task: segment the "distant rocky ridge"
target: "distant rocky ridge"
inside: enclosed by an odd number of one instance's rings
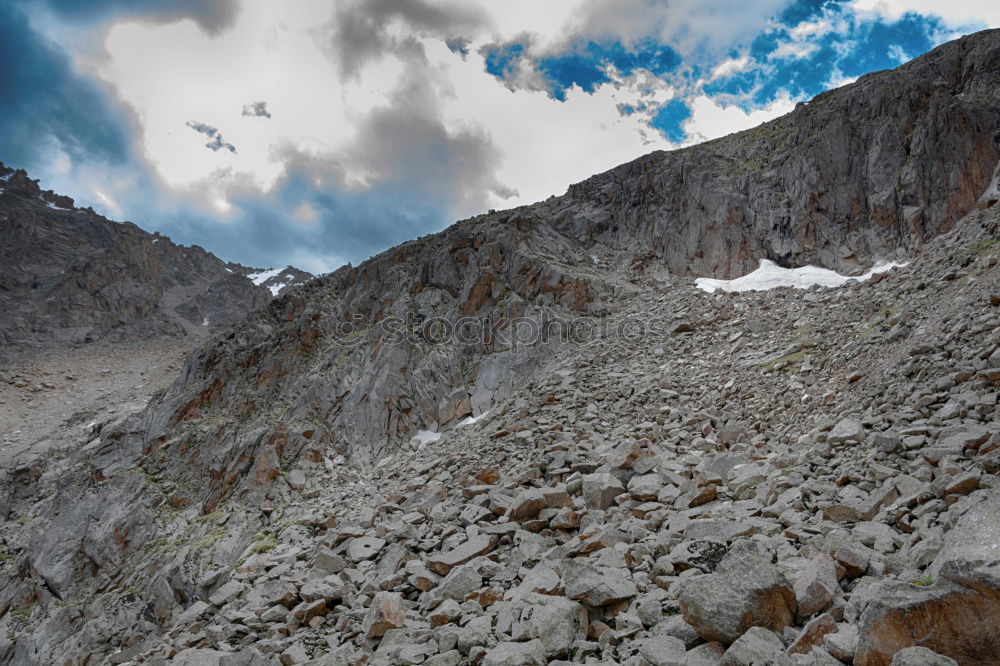
[[[66,441],[64,456],[21,455],[4,466],[0,507],[8,556],[0,566],[0,626],[12,631],[0,657],[20,666],[42,661],[243,664],[540,664],[563,658],[644,666],[668,651],[687,663],[754,663],[755,654],[781,664],[889,663],[924,610],[959,606],[964,595],[996,616],[995,565],[960,562],[952,555],[974,538],[948,532],[982,493],[995,500],[998,444],[997,209],[992,207],[1000,152],[1000,31],[987,31],[950,43],[897,70],[869,75],[762,127],[674,153],[656,153],[573,186],[564,197],[464,221],[283,293],[192,353],[178,379],[138,415],[94,426],[83,441]],[[851,273],[893,255],[913,259],[908,267],[843,291],[709,296],[693,289],[692,276],[733,277],[767,258],[782,264],[813,263]],[[588,341],[509,342],[518,323],[577,318],[615,326]],[[975,659],[995,648],[988,632],[957,625],[928,648]],[[872,604],[859,575],[908,592],[895,606]],[[719,596],[720,585],[683,584],[702,575],[753,583],[744,599]],[[455,326],[479,321],[481,334],[435,342],[426,322]],[[649,324],[649,336],[631,340],[614,327],[632,319]],[[421,449],[410,439],[419,429],[446,433]],[[390,345],[384,335],[386,322],[401,322],[407,335]],[[912,581],[928,575],[949,581],[923,594]],[[797,640],[811,661],[785,654]],[[490,411],[477,426],[457,424]]]
[[[252,270],[237,264],[228,264],[198,246],[180,246],[158,233],[149,233],[132,224],[111,222],[90,209],[78,209],[71,198],[44,191],[22,170],[14,170],[0,164],[0,308],[5,313],[0,324],[0,359],[24,355],[51,345],[79,344],[104,340],[133,340],[164,336],[202,340],[232,325],[254,309],[267,303],[273,295],[266,285],[257,285],[247,277]],[[284,275],[288,285],[310,278],[309,274],[289,268]]]

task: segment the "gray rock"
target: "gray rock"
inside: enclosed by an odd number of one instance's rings
[[[638,594],[638,589],[627,570],[595,566],[582,558],[565,560],[562,565],[562,579],[565,596],[593,607],[602,606],[632,598]]]
[[[583,476],[583,494],[587,507],[593,509],[605,509],[614,505],[616,497],[625,492],[625,488],[617,477],[609,473],[596,473]]]
[[[686,666],[686,649],[683,641],[671,636],[661,635],[656,635],[643,640],[638,653],[653,666]]]
[[[762,627],[756,626],[749,629],[726,650],[720,662],[720,666],[757,666],[765,663],[771,666],[792,666],[792,661],[784,652],[784,645],[778,635],[771,631]]]
[[[525,642],[502,642],[486,652],[482,662],[483,666],[544,666],[547,662],[545,657],[543,644],[539,640],[535,639]]]
[[[827,442],[834,444],[849,442],[858,443],[863,442],[865,438],[865,430],[860,421],[850,418],[846,418],[839,421],[827,435]]]
[[[833,601],[839,591],[834,560],[826,553],[818,555],[811,560],[797,578],[793,586],[796,595],[797,605],[797,617],[803,621],[814,614],[826,609]]]
[[[958,666],[958,662],[953,659],[936,653],[924,647],[910,647],[899,651],[894,655],[890,666]]]
[[[707,641],[718,641],[728,645],[734,642],[752,627],[762,627],[775,631],[782,631],[794,622],[796,607],[795,592],[783,573],[749,542],[741,542],[728,553],[713,573],[684,581],[680,591],[680,604],[685,620]]]

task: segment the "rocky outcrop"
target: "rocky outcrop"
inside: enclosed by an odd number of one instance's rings
[[[988,30],[942,46],[897,69],[867,75],[850,85],[820,94],[786,116],[744,132],[679,151],[653,153],[571,187],[567,196],[539,207],[538,211],[569,237],[601,247],[659,258],[675,274],[734,278],[756,268],[762,257],[784,266],[819,265],[849,273],[871,265],[874,259],[911,254],[981,203],[993,202],[991,179],[1000,163],[1000,105],[994,93],[1000,84],[1000,33]]]
[[[200,341],[228,327],[270,299],[272,292],[245,277],[252,270],[235,264],[227,264],[198,246],[179,246],[163,235],[147,233],[132,223],[115,223],[89,210],[76,208],[72,199],[43,190],[22,170],[13,170],[0,164],[0,306],[5,314],[0,324],[0,360],[9,360],[49,347],[102,341],[131,341],[165,336]],[[288,268],[277,279],[289,284],[309,274]]]

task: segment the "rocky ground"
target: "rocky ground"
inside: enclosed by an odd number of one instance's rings
[[[1000,539],[1000,272],[996,209],[972,216],[913,262],[874,281],[832,289],[708,295],[683,280],[641,271],[631,276],[640,291],[625,302],[613,321],[642,321],[646,331],[610,325],[606,337],[564,349],[537,380],[472,424],[452,427],[437,441],[411,446],[366,472],[327,459],[299,465],[280,478],[259,510],[265,526],[245,549],[236,568],[210,573],[187,604],[176,605],[169,594],[150,600],[149,615],[106,663],[194,664],[483,664],[487,666],[572,663],[651,665],[768,664],[988,664],[1000,650],[1000,579],[995,552]],[[32,607],[14,608],[1,622],[11,640],[31,629]],[[247,508],[234,502],[201,519],[223,526]],[[162,636],[146,631],[165,613],[172,627]]]
[[[71,350],[51,350],[27,360],[0,368],[0,459],[7,463],[28,447],[37,449],[39,440],[75,442],[82,433],[94,430],[97,425],[117,420],[144,407],[153,394],[164,389],[174,378],[190,348],[189,344],[170,338],[134,343],[98,343]]]
[[[870,75],[759,128],[673,153],[650,155],[573,186],[563,198],[473,218],[289,290],[213,336],[186,357],[173,382],[158,392],[159,370],[143,376],[141,352],[121,370],[145,385],[133,394],[116,384],[92,427],[61,427],[53,441],[34,429],[0,466],[0,664],[336,665],[703,664],[989,664],[1000,654],[1000,490],[1000,267],[998,31],[986,31],[944,46],[897,70]],[[691,278],[737,276],[763,259],[861,272],[880,256],[911,262],[873,280],[832,289],[707,295]],[[508,345],[515,322],[540,323],[549,317],[597,322],[601,335],[547,344]],[[469,321],[490,323],[487,336],[471,340],[428,340],[425,323]],[[71,302],[92,303],[110,277],[98,269],[96,283],[69,281]],[[62,384],[43,362],[37,375],[9,374],[14,389]],[[88,308],[59,308],[52,331],[91,325]],[[14,202],[32,212],[67,202],[37,197],[22,173],[6,180],[33,193]],[[406,323],[401,343],[386,340],[386,321]],[[238,286],[252,281],[204,258]],[[33,282],[16,270],[9,279],[27,294]],[[162,243],[136,239],[140,259]],[[105,332],[118,331],[116,310],[113,300]],[[39,332],[18,320],[11,334]]]

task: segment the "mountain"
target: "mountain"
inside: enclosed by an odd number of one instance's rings
[[[1,455],[0,663],[348,664],[741,663],[883,665],[905,663],[988,663],[999,650],[1000,589],[993,552],[1000,537],[1000,408],[1000,205],[1000,31],[986,31],[951,42],[897,69],[866,76],[761,127],[676,152],[651,154],[572,186],[566,194],[531,206],[475,217],[283,292],[189,354],[179,375],[136,412],[56,433]],[[855,275],[888,258],[908,265],[838,288],[707,294],[694,277],[730,278],[749,272],[764,258],[782,266],[817,265]]]
[[[72,199],[43,190],[22,170],[13,170],[0,164],[0,306],[6,315],[0,325],[1,357],[23,356],[34,350],[101,341],[124,341],[163,337],[202,340],[228,327],[271,299],[273,292],[247,278],[252,269],[226,263],[198,246],[179,246],[163,235],[148,233],[131,223],[114,223],[88,209],[76,208]],[[300,282],[311,276],[303,272],[294,270],[294,279]]]
[[[274,269],[252,268],[246,275],[255,285],[264,286],[270,290],[273,296],[279,295],[312,279],[314,275],[291,266],[286,266],[285,268]]]

